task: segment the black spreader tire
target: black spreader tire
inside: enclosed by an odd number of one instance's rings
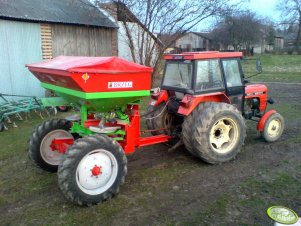
[[[264,129],[262,133],[261,131],[261,136],[263,137],[266,142],[273,142],[278,140],[281,136],[284,130],[285,125],[283,117],[278,113],[275,113],[270,116],[269,117],[266,122],[264,126]],[[274,127],[277,129],[277,130],[273,136],[270,135],[268,129],[269,131],[269,125],[274,121],[276,121],[278,125],[279,122],[279,128]]]
[[[119,143],[104,135],[95,135],[91,136],[88,136],[77,140],[74,145],[70,146],[67,153],[65,154],[64,159],[58,170],[58,180],[59,186],[61,190],[67,199],[79,205],[90,206],[88,205],[97,204],[110,198],[119,192],[119,186],[124,183],[127,172],[127,159],[122,148]],[[97,194],[89,194],[82,189],[78,184],[77,179],[77,170],[81,163],[81,161],[85,160],[86,156],[93,155],[96,150],[104,150],[112,154],[116,160],[118,165],[117,170],[117,175],[112,185],[106,190],[101,193]]]
[[[244,143],[246,135],[246,127],[245,122],[240,112],[234,106],[224,103],[218,103],[206,102],[208,103],[201,104],[193,111],[191,116],[186,118],[183,128],[183,140],[186,147],[192,154],[200,158],[206,162],[211,164],[215,164],[229,161],[232,159],[234,159],[239,152]],[[216,124],[220,121],[223,122],[226,127],[228,122],[234,123],[228,135],[233,134],[233,130],[236,134],[236,138],[231,139],[229,144],[230,148],[224,153],[216,150],[213,145],[210,141],[210,137],[213,137],[212,132],[218,125]]]
[[[51,132],[55,130],[63,130],[68,131],[71,127],[71,122],[68,121],[63,119],[51,119],[53,120],[45,121],[36,127],[32,133],[29,142],[28,153],[29,157],[35,165],[47,171],[52,172],[56,172],[58,168],[58,165],[53,165],[46,162],[43,158],[41,154],[41,144],[45,136]]]

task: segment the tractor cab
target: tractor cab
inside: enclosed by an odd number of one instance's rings
[[[229,52],[225,53],[214,51],[208,52],[185,52],[181,54],[173,54],[165,56],[166,63],[165,66],[161,89],[166,90],[170,93],[174,93],[178,99],[182,99],[185,94],[194,95],[206,95],[214,93],[220,94],[221,93],[225,94],[239,110],[243,110],[243,104],[245,93],[245,88],[244,79],[241,67],[240,60],[242,56],[242,52]]]

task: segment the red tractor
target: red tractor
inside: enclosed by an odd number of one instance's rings
[[[166,62],[162,84],[160,89],[154,89],[151,96],[152,100],[148,108],[148,117],[147,122],[148,128],[152,130],[154,134],[166,133],[174,137],[181,138],[179,143],[183,142],[187,150],[193,155],[211,164],[219,163],[228,161],[234,158],[240,150],[244,142],[246,135],[246,130],[245,119],[249,119],[258,121],[257,129],[261,134],[265,141],[270,142],[276,141],[281,135],[284,129],[284,121],[282,116],[274,110],[265,111],[268,103],[273,104],[273,99],[268,99],[267,86],[260,84],[252,84],[246,85],[247,81],[244,78],[241,64],[242,52],[212,52],[185,52],[181,54],[173,54],[165,55]],[[257,69],[261,71],[261,64],[257,62]]]
[[[28,150],[30,159],[39,167],[47,171],[57,172],[59,186],[65,196],[71,201],[81,205],[87,205],[96,204],[109,198],[118,193],[120,187],[124,182],[127,171],[127,160],[126,155],[134,152],[136,148],[167,142],[173,144],[173,148],[183,144],[191,154],[212,164],[228,161],[234,158],[240,150],[246,137],[246,128],[244,119],[259,119],[257,128],[261,133],[266,141],[276,141],[282,134],[284,127],[283,117],[274,110],[266,111],[267,103],[273,103],[272,99],[267,100],[267,86],[256,84],[246,86],[240,62],[243,53],[237,52],[228,53],[212,52],[201,52],[199,53],[185,53],[165,56],[166,62],[161,89],[154,89],[151,96],[152,100],[145,115],[148,128],[152,135],[147,137],[141,135],[140,124],[139,99],[150,95],[151,76],[152,68],[147,67],[115,57],[58,57],[49,61],[26,65],[29,69],[41,82],[42,87],[53,91],[58,97],[41,98],[43,105],[56,107],[74,105],[80,109],[80,115],[76,115],[62,119],[54,119],[46,121],[36,127],[30,137]]]

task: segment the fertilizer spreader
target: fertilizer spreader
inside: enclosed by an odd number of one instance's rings
[[[60,97],[42,98],[43,106],[67,106],[72,103],[79,106],[81,115],[63,119],[47,121],[38,126],[32,135],[29,146],[29,155],[35,164],[48,171],[58,171],[59,185],[64,194],[73,201],[85,205],[97,203],[110,197],[118,192],[119,187],[124,181],[127,170],[127,163],[125,154],[133,153],[136,148],[168,141],[172,136],[163,134],[147,137],[141,137],[140,124],[139,99],[150,95],[151,76],[152,68],[140,65],[115,57],[69,57],[61,56],[47,62],[28,64],[28,68],[41,82],[42,87],[49,89]]]

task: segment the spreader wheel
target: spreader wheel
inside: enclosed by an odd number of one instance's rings
[[[203,104],[200,104],[194,111],[191,117],[187,117],[188,122],[185,122],[183,128],[183,140],[186,147],[191,153],[209,163],[214,164],[228,161],[234,158],[238,153],[243,145],[246,134],[246,126],[241,114],[234,106],[224,103],[207,103]],[[186,131],[191,130],[189,133]]]
[[[59,186],[66,198],[79,205],[92,205],[106,200],[119,192],[119,186],[124,183],[127,170],[127,160],[123,150],[119,144],[119,143],[104,135],[96,135],[94,136],[90,136],[77,140],[74,145],[71,146],[65,156],[63,161],[58,170],[58,180]]]
[[[281,136],[284,130],[284,120],[282,116],[278,113],[274,113],[268,118],[264,126],[264,128],[263,132],[261,132],[262,137],[264,138],[266,142],[273,142],[279,139]]]
[[[46,121],[39,125],[35,129],[31,135],[29,142],[28,154],[33,163],[44,170],[52,172],[56,172],[59,164],[60,164],[63,158],[63,154],[58,151],[52,149],[50,146],[54,138],[60,138],[64,137],[69,138],[74,138],[72,134],[68,131],[71,127],[71,123],[63,119],[51,119],[53,120]]]

